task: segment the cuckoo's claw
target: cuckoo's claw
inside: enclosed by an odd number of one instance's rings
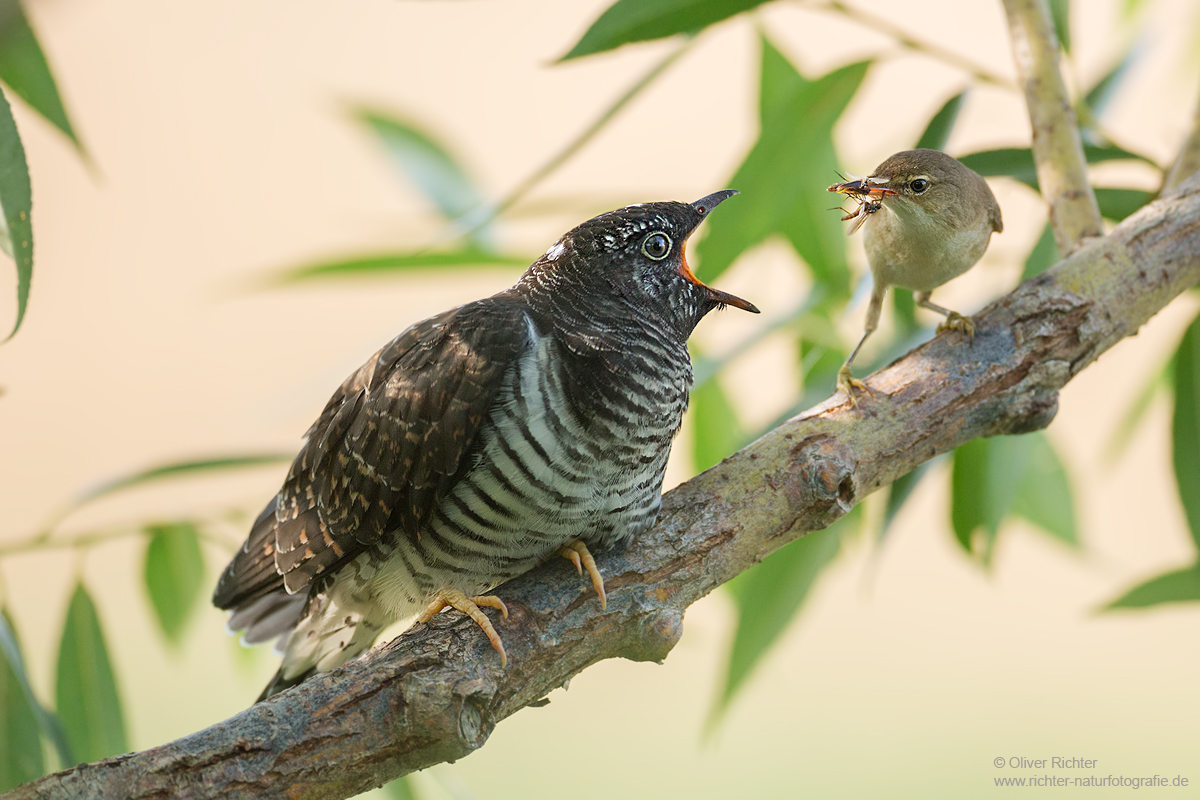
[[[489,595],[469,597],[459,590],[451,588],[442,588],[434,597],[422,613],[418,616],[417,621],[423,623],[427,622],[435,615],[446,608],[453,608],[467,615],[482,629],[492,646],[500,655],[502,667],[506,667],[507,663],[506,653],[502,642],[489,619],[481,610],[480,605],[498,609],[504,618],[508,618],[508,609],[501,599],[493,595]]]
[[[858,407],[858,399],[855,393],[857,391],[865,392],[868,395],[873,396],[873,394],[867,385],[860,380],[854,378],[849,365],[843,365],[837,375],[836,386],[838,390],[845,392],[852,405],[856,408]]]
[[[975,326],[971,318],[950,310],[947,315],[945,320],[938,325],[937,329],[937,333],[956,330],[961,331],[965,334],[968,339],[969,344],[973,344],[973,340],[975,331]]]
[[[593,587],[599,597],[602,610],[606,610],[606,595],[603,578],[598,569],[591,553],[583,542],[577,540],[560,549],[558,553],[564,558],[572,562],[581,577],[585,569],[588,573]]]

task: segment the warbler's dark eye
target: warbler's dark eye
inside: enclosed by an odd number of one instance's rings
[[[667,257],[671,250],[672,245],[672,241],[665,233],[659,232],[655,232],[646,237],[642,246],[642,252],[648,257],[654,260],[661,260]]]
[[[923,178],[917,178],[910,182],[909,187],[914,194],[923,194],[929,187],[929,181]]]

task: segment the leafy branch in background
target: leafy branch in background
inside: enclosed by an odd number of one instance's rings
[[[32,207],[30,179],[25,154],[7,97],[0,89],[0,205],[3,209],[3,224],[0,228],[0,249],[15,261],[17,276],[17,313],[9,338],[20,328],[28,305],[33,269]],[[69,119],[44,53],[18,0],[0,0],[0,79],[8,88],[65,135],[86,159],[86,153]]]
[[[44,774],[42,739],[53,744],[60,769],[82,760],[94,760],[129,750],[123,711],[99,614],[87,589],[78,578],[73,588],[61,636],[56,669],[54,712],[41,705],[28,679],[20,644],[7,610],[0,606],[0,738],[0,791]],[[89,531],[65,537],[56,534],[63,520],[92,502],[162,481],[290,462],[292,454],[260,454],[170,463],[117,478],[80,495],[27,539],[0,546],[0,562],[34,552],[67,548],[83,556],[96,546],[136,536],[145,537],[143,577],[149,605],[168,646],[179,645],[187,623],[204,595],[205,563],[200,543],[209,541],[229,553],[237,544],[212,531],[216,520],[228,515],[135,523],[107,530]]]

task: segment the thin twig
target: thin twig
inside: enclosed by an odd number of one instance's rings
[[[1004,0],[1013,46],[1015,61],[1025,93],[1032,129],[1032,146],[1041,191],[1049,206],[1049,213],[1060,253],[1071,253],[1085,238],[1103,235],[1103,223],[1094,192],[1087,175],[1087,165],[1075,114],[1059,69],[1059,44],[1046,0]]]
[[[1175,161],[1168,172],[1164,182],[1164,192],[1172,189],[1181,183],[1193,174],[1200,170],[1200,101],[1198,101],[1193,116],[1191,131],[1185,140]]]
[[[978,81],[998,86],[1015,91],[1019,90],[1018,85],[1009,78],[999,75],[966,57],[932,42],[922,40],[886,19],[837,0],[831,0],[827,3],[814,5],[804,4],[806,8],[837,13],[867,27],[889,36],[904,48],[940,61],[965,72]]]

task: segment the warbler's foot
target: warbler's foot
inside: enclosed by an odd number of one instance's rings
[[[572,562],[581,577],[585,569],[591,581],[593,587],[599,597],[602,610],[606,610],[606,595],[603,578],[598,569],[591,553],[582,541],[577,540],[559,549],[558,554],[564,558]]]
[[[491,607],[499,610],[504,618],[508,618],[507,607],[501,599],[493,595],[489,595],[469,597],[459,590],[451,588],[444,588],[438,592],[425,609],[418,617],[417,622],[426,623],[435,615],[446,608],[453,608],[467,615],[481,628],[494,648],[500,655],[502,666],[506,667],[507,663],[506,653],[502,641],[489,620],[479,606]]]
[[[975,331],[975,326],[971,318],[954,311],[949,311],[946,316],[945,320],[938,325],[937,329],[937,333],[956,330],[961,331],[965,334],[968,339],[969,344],[973,344],[973,339]]]
[[[868,395],[873,396],[873,394],[867,385],[853,376],[849,365],[843,365],[837,375],[836,387],[845,393],[853,406],[858,408],[858,399],[856,395],[857,391],[865,392]]]

